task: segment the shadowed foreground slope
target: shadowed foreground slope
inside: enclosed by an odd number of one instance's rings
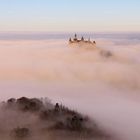
[[[26,139],[27,140],[43,140],[47,139],[52,140],[59,140],[65,139],[70,140],[74,139],[79,140],[83,139],[96,140],[100,140],[109,139],[110,137],[100,129],[98,127],[96,123],[88,117],[81,114],[76,111],[68,109],[68,108],[64,106],[57,103],[54,106],[47,98],[45,99],[40,100],[42,99],[33,98],[31,99],[24,97],[17,99],[12,98],[7,101],[8,102],[3,102],[1,103],[0,114],[0,137],[4,140]]]

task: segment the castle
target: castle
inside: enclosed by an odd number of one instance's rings
[[[74,39],[69,38],[71,39],[69,39],[69,44],[72,45],[77,45],[81,47],[82,46],[87,46],[96,47],[96,42],[95,41],[91,41],[90,38],[87,40],[86,41],[82,35],[81,39],[79,39],[77,38],[77,34],[75,34]]]

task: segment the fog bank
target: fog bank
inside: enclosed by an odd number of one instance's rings
[[[67,40],[63,39],[32,40],[0,40],[0,77],[1,101],[10,97],[18,97],[22,96],[35,97],[48,97],[57,102],[63,102],[72,108],[76,108],[82,112],[88,114],[99,122],[99,124],[121,140],[139,140],[140,136],[139,132],[140,126],[139,120],[140,116],[139,99],[140,101],[140,77],[139,73],[140,69],[140,42],[139,38],[134,36],[123,38],[117,36],[112,38],[108,37],[96,38],[97,45],[97,49],[77,48],[69,48]]]

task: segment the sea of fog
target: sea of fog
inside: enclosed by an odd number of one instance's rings
[[[87,33],[78,33],[80,38],[82,34],[88,39],[89,37],[97,42],[97,49],[87,48],[73,48],[68,45],[68,38],[74,35],[70,33],[12,33],[0,33],[0,100],[2,101],[12,97],[19,97],[23,96],[32,97],[49,97],[54,102],[62,103],[85,114],[87,114],[97,122],[99,126],[119,140],[140,140],[140,33]],[[103,53],[108,52],[112,55],[107,55]]]

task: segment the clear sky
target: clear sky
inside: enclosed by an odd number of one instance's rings
[[[140,0],[0,0],[0,31],[65,31],[103,31],[140,31]]]

